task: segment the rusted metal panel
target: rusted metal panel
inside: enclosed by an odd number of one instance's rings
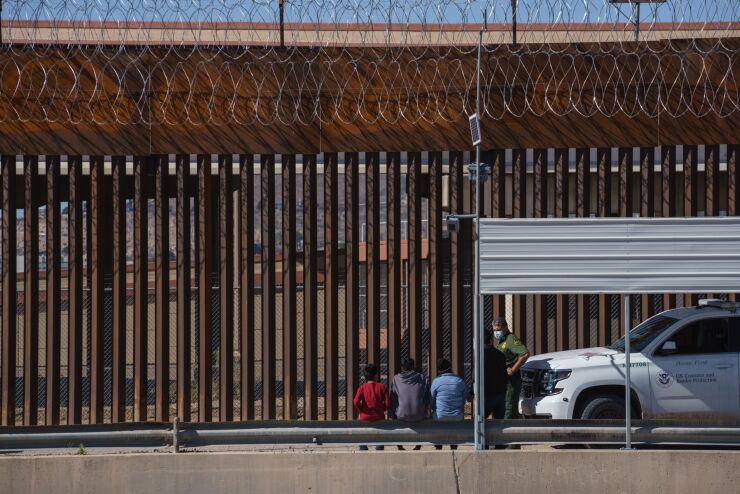
[[[555,149],[555,217],[562,218],[567,218],[569,214],[569,176],[568,149]],[[556,350],[561,351],[569,348],[568,334],[569,326],[569,301],[567,295],[556,295],[555,303],[556,305]]]
[[[347,418],[357,418],[357,411],[353,404],[354,393],[359,383],[359,249],[359,184],[358,153],[345,153],[345,160],[345,291],[345,307],[346,383],[346,402]]]
[[[719,162],[719,146],[715,145],[707,145],[705,148],[705,201],[704,216],[718,216],[720,205]],[[714,294],[708,293],[706,298],[714,298]]]
[[[697,185],[698,176],[697,161],[697,146],[683,146],[683,176],[684,198],[684,217],[692,217],[697,215],[697,211],[698,203],[697,198],[698,194]]]
[[[318,398],[317,394],[318,368],[317,335],[318,331],[317,280],[318,263],[317,254],[317,210],[316,155],[303,155],[303,217],[304,240],[303,250],[304,260],[303,268],[304,274],[304,355],[305,419],[315,421],[318,417]]]
[[[523,218],[527,217],[527,194],[526,151],[523,149],[513,149],[512,154],[512,212],[514,218]],[[523,341],[528,345],[526,328],[527,322],[527,298],[521,295],[513,295],[513,327],[515,332],[518,332]]]
[[[465,308],[463,272],[465,267],[465,259],[468,255],[468,245],[466,241],[464,228],[460,228],[457,232],[451,234],[451,318],[451,362],[454,374],[462,376],[464,371],[465,357],[464,353],[465,347],[464,337],[465,333]],[[464,196],[463,192],[464,174],[463,152],[453,151],[450,155],[450,208],[452,213],[462,213],[464,209]]]
[[[676,146],[661,146],[661,175],[662,189],[661,208],[663,217],[672,217],[676,215]],[[676,307],[676,299],[675,294],[665,294],[663,297],[663,309],[665,310]]]
[[[608,148],[597,148],[597,215],[600,217],[607,217],[611,216],[611,204],[612,200],[611,187],[612,174],[611,169],[611,150]],[[611,298],[601,293],[598,297],[598,316],[597,337],[599,346],[605,345],[609,343],[610,327],[610,309],[608,306]]]
[[[654,178],[654,148],[644,147],[640,149],[639,161],[640,165],[640,216],[645,217],[655,217]],[[653,312],[653,300],[654,296],[647,294],[641,295],[640,312],[641,312],[640,319],[645,320],[652,316]]]
[[[612,197],[611,190],[612,177],[611,166],[611,150],[608,148],[599,148],[597,151],[597,204],[598,211],[597,212],[599,217],[608,217],[612,215],[611,210]]]
[[[47,306],[46,339],[46,425],[58,425],[60,420],[60,388],[61,334],[61,244],[60,195],[61,189],[60,156],[47,156],[46,185],[47,194],[46,201],[46,261],[47,265],[46,274],[46,302]]]
[[[676,216],[676,146],[662,146],[661,150],[662,192],[662,217],[671,217]]]
[[[19,43],[11,54],[14,65],[39,68],[22,74],[24,93],[5,101],[33,119],[28,124],[4,118],[2,132],[5,149],[25,149],[29,152],[73,152],[99,154],[195,152],[199,149],[226,149],[230,146],[248,146],[253,153],[275,153],[354,150],[425,149],[432,143],[439,149],[459,149],[470,142],[465,116],[458,111],[470,104],[469,85],[475,73],[475,49],[447,55],[468,41],[459,40],[459,31],[444,30],[449,45],[429,47],[430,38],[442,32],[417,35],[427,44],[398,47],[410,37],[400,35],[389,43],[383,35],[364,38],[359,30],[349,34],[350,39],[374,46],[291,46],[287,53],[270,48],[249,63],[251,72],[271,75],[253,84],[222,84],[216,76],[189,79],[180,97],[179,77],[153,77],[147,89],[152,98],[140,96],[140,69],[157,66],[157,74],[217,74],[235,60],[231,50],[218,50],[207,57],[198,56],[214,42],[196,18],[183,32],[203,32],[194,51],[187,42],[166,44],[149,26],[111,24],[105,31],[68,29],[68,33],[91,33],[93,44],[72,43],[74,56],[61,41],[47,52],[61,55],[41,57],[38,50]],[[633,48],[595,22],[593,31],[580,31],[581,25],[560,33],[575,42],[551,50],[528,44],[542,56],[516,56],[516,69],[506,64],[512,59],[509,45],[487,45],[487,60],[491,71],[501,68],[501,75],[483,96],[489,104],[507,101],[528,109],[525,101],[540,105],[535,112],[503,112],[500,118],[488,118],[482,129],[484,142],[495,142],[502,147],[630,146],[652,144],[655,140],[656,117],[640,108],[655,101],[647,74],[633,77],[637,60],[653,62],[650,53],[632,54]],[[662,111],[660,119],[660,140],[666,142],[715,142],[729,134],[723,93],[736,105],[737,84],[735,68],[726,59],[740,49],[736,33],[715,36],[723,27],[695,27],[702,37],[691,41],[692,57],[660,56],[660,73],[671,81],[680,80],[681,95],[663,88],[679,118]],[[64,59],[72,65],[85,58],[92,73],[105,74],[112,67],[132,67],[102,84],[97,77],[48,78]],[[120,32],[131,39],[152,33],[146,57],[128,59],[130,49],[118,50]],[[115,122],[123,101],[134,113],[155,121],[151,127]],[[674,39],[693,37],[682,29],[667,39],[655,40],[650,49],[656,53],[678,53]],[[280,93],[298,97],[293,108],[282,98],[267,110],[262,104]],[[331,24],[314,39],[344,41]],[[249,35],[241,44],[255,54],[265,41]],[[107,122],[103,125],[68,125],[80,116],[73,110],[85,106],[85,123]],[[111,36],[105,57],[98,56],[100,33]],[[323,79],[358,82],[353,87],[334,88]],[[404,100],[397,119],[385,109],[400,98]],[[616,98],[626,111],[591,111],[614,103]],[[596,30],[613,41],[591,45]],[[208,32],[222,40],[227,29],[221,24]],[[555,91],[546,74],[552,74],[563,87]],[[44,121],[45,108],[54,109],[53,123]],[[45,100],[45,94],[63,94],[70,99]],[[224,102],[224,106],[207,112],[209,101]],[[266,118],[272,108],[280,108],[280,119]],[[693,80],[724,92],[715,96]],[[694,116],[688,108],[717,109]],[[646,92],[632,90],[632,82],[641,81]],[[557,111],[546,111],[545,103],[554,99]],[[349,124],[341,121],[353,115],[363,115]],[[169,124],[183,114],[181,126]],[[46,31],[33,29],[24,30],[41,36]],[[95,105],[89,105],[89,94],[95,94]],[[359,27],[368,34],[376,27]],[[378,110],[377,120],[367,114]],[[434,63],[425,63],[432,52]],[[260,123],[241,124],[256,118]],[[544,74],[540,82],[533,74]]]
[[[624,217],[632,217],[633,211],[632,174],[633,158],[633,148],[619,148],[618,152],[619,186],[619,216]]]
[[[547,158],[547,149],[542,149],[538,148],[533,150],[533,170],[534,174],[533,181],[533,191],[534,197],[533,204],[534,208],[533,212],[533,216],[537,218],[545,218],[548,214],[548,209]]]
[[[643,148],[640,149],[639,163],[640,161],[640,216],[645,217],[655,217],[654,176],[654,159],[655,153],[653,148]]]
[[[261,192],[262,200],[261,217],[262,239],[261,269],[262,285],[262,419],[267,420],[275,418],[275,400],[276,392],[275,377],[276,361],[275,284],[275,204],[274,155],[261,155]]]
[[[83,261],[82,210],[82,165],[81,156],[68,156],[69,194],[68,228],[69,234],[69,301],[68,380],[68,424],[81,424],[82,388],[82,337],[83,333],[82,312]]]
[[[505,187],[506,183],[505,162],[505,157],[504,150],[497,149],[487,153],[490,160],[491,172],[491,212],[490,210],[491,217],[500,218],[506,217],[506,194]],[[506,313],[505,298],[503,295],[495,295],[492,297],[493,307],[493,317],[505,317]],[[488,331],[489,328],[483,327],[484,331]],[[430,199],[430,208],[432,203]]]
[[[16,250],[17,246],[16,193],[15,179],[16,171],[15,157],[4,155],[0,157],[2,170],[2,307],[2,418],[0,422],[2,426],[11,426],[15,424],[16,386],[17,316],[17,284],[16,280],[17,260]]]
[[[191,421],[191,281],[191,212],[189,188],[190,183],[190,164],[188,155],[176,155],[176,270],[177,306],[177,416],[184,422]]]
[[[148,342],[148,319],[147,315],[148,299],[148,251],[147,247],[148,227],[148,204],[146,190],[146,185],[148,178],[148,159],[144,157],[135,157],[134,162],[134,236],[133,250],[134,256],[134,336],[133,340],[134,350],[134,422],[145,422],[147,418],[147,401],[148,389],[147,366]]]
[[[421,168],[421,152],[410,152],[408,156],[407,170],[408,204],[408,305],[409,355],[420,367],[423,360],[422,341],[423,308],[424,306],[422,284],[423,267],[422,262],[422,237]],[[432,362],[432,366],[437,364]]]
[[[220,421],[233,421],[233,383],[234,377],[233,366],[234,352],[233,345],[234,337],[233,333],[234,319],[234,287],[233,279],[234,275],[233,254],[233,201],[232,178],[232,155],[219,155],[218,171],[219,175],[219,219],[218,223],[219,235],[219,270],[220,350],[219,354],[220,388],[220,398],[219,407]]]
[[[740,144],[729,144],[727,148],[727,172],[728,176],[727,180],[728,184],[728,216],[734,216],[740,213],[740,153]]]
[[[692,145],[683,147],[683,176],[684,198],[684,217],[690,217],[696,216],[698,212],[698,175],[697,146]],[[684,294],[684,306],[688,307],[694,305],[696,297],[692,294]]]
[[[590,217],[590,150],[587,148],[580,148],[576,150],[576,217]],[[578,348],[585,348],[591,346],[590,335],[590,313],[591,295],[578,294],[576,297],[576,336]]]
[[[401,315],[402,307],[401,300],[402,294],[401,290],[402,268],[403,262],[401,256],[401,191],[400,168],[400,153],[387,153],[387,221],[388,225],[387,238],[388,253],[387,258],[388,280],[387,284],[388,294],[388,372],[389,380],[400,371],[401,347]]]
[[[589,217],[591,212],[590,167],[590,150],[587,148],[580,148],[576,150],[576,217]]]
[[[325,407],[327,420],[338,420],[338,357],[339,353],[338,344],[338,309],[337,305],[338,297],[338,202],[337,161],[338,155],[334,153],[326,153],[324,157],[324,227],[324,244],[325,314],[324,318],[325,324],[324,332],[325,338],[325,386],[326,392]]]
[[[168,156],[158,156],[154,158],[155,186],[155,225],[154,229],[155,243],[155,418],[157,422],[169,421],[169,270],[169,223]]]
[[[548,190],[547,177],[547,149],[534,149],[534,181],[533,185],[534,199],[534,217],[539,218],[547,218],[548,206],[547,194]],[[546,302],[544,296],[540,295],[534,295],[534,336],[535,340],[534,345],[535,353],[539,354],[548,351],[547,344],[547,323]]]
[[[367,362],[380,365],[380,265],[380,189],[380,166],[378,153],[366,153],[366,188],[367,238],[367,260],[366,264],[367,272]]]
[[[719,146],[715,145],[709,145],[705,147],[705,166],[706,188],[706,197],[705,216],[715,216],[719,215],[720,201],[720,172],[719,167],[720,163],[719,150]]]
[[[24,362],[23,368],[24,386],[23,425],[36,425],[38,413],[38,365],[39,343],[38,325],[39,317],[38,291],[39,287],[38,270],[39,261],[38,256],[38,210],[36,206],[37,201],[34,184],[38,176],[38,159],[34,156],[24,156],[23,168],[24,172],[24,270],[24,340],[23,344]]]
[[[598,296],[598,302],[597,339],[596,346],[604,346],[610,344],[610,327],[611,327],[609,306],[611,297],[600,293]]]
[[[568,149],[555,149],[555,217],[560,218],[567,218],[569,214],[569,190]]]
[[[505,169],[505,158],[503,149],[496,149],[489,153],[490,158],[491,176],[491,216],[499,218],[505,217],[506,204],[505,181],[506,176]]]
[[[282,155],[282,203],[283,207],[282,228],[282,278],[283,300],[282,312],[283,330],[283,418],[290,420],[297,418],[297,310],[296,287],[296,166],[295,155]]]
[[[210,155],[198,155],[198,210],[197,219],[198,229],[197,233],[198,255],[198,279],[199,313],[198,322],[199,350],[198,421],[203,422],[210,422],[212,418],[212,349],[212,285],[213,263],[214,255],[212,238],[213,234],[213,225],[211,220],[213,213],[213,199]]]
[[[524,149],[514,149],[512,152],[512,179],[513,193],[512,200],[513,218],[523,218],[527,217],[527,196],[526,163],[526,153]]]
[[[102,156],[93,156],[90,163],[90,205],[89,212],[91,229],[89,233],[89,242],[92,255],[90,260],[91,292],[91,328],[90,351],[91,358],[90,381],[90,423],[102,423],[103,419],[104,395],[104,317],[104,275],[109,263],[106,258],[110,255],[110,251],[105,249],[104,242],[106,238],[104,225],[109,223],[105,212],[105,203],[103,187],[104,175],[104,164]]]
[[[119,156],[112,159],[112,282],[112,408],[111,419],[113,423],[125,422],[126,390],[126,311],[127,302],[126,287],[127,283],[126,276],[126,207],[125,182],[126,178],[125,163],[125,157]]]
[[[728,144],[727,149],[727,214],[730,216],[738,215],[738,206],[740,206],[740,166],[738,166],[738,160],[740,152],[740,145],[734,144]],[[733,293],[728,295],[730,300],[735,301],[739,298],[737,293]]]
[[[443,323],[442,279],[442,230],[443,226],[442,215],[442,152],[431,152],[429,156],[429,274],[428,280],[430,301],[429,305],[430,357],[429,371],[432,376],[436,376],[436,361],[443,356],[443,343],[442,339]]]
[[[254,334],[254,316],[255,312],[254,293],[254,165],[253,155],[242,154],[240,158],[240,298],[241,302],[240,339],[240,352],[241,362],[240,366],[241,394],[241,420],[254,420],[254,353],[255,349]]]

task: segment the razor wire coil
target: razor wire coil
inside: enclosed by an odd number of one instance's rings
[[[41,122],[61,124],[174,125],[342,125],[452,122],[475,110],[475,57],[479,28],[486,26],[481,78],[482,114],[488,118],[578,114],[584,117],[603,116],[731,116],[739,109],[740,95],[737,89],[740,3],[734,0],[674,0],[644,5],[639,20],[641,42],[634,41],[636,4],[594,0],[368,0],[284,0],[284,46],[280,46],[280,1],[258,0],[5,0],[2,20],[3,44],[0,48],[0,122]],[[516,4],[517,44],[513,44],[512,7]]]

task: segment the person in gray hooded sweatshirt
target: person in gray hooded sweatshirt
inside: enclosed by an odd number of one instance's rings
[[[426,376],[415,371],[414,359],[404,357],[401,361],[401,372],[393,377],[390,388],[391,407],[388,412],[389,418],[409,422],[415,422],[423,420],[426,416],[429,400],[429,390]],[[402,450],[403,446],[398,446],[398,450]],[[417,444],[414,449],[421,449]]]

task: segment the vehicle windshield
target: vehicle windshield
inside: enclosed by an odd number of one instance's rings
[[[674,324],[678,319],[664,315],[657,315],[640,324],[630,331],[630,353],[639,353],[651,342],[661,334],[666,329]],[[624,336],[614,342],[609,348],[622,352],[625,350],[625,343]]]

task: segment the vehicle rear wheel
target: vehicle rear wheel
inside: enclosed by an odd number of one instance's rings
[[[614,420],[621,420],[625,419],[625,403],[624,399],[613,395],[599,395],[594,397],[589,401],[586,404],[581,415],[581,419]]]

